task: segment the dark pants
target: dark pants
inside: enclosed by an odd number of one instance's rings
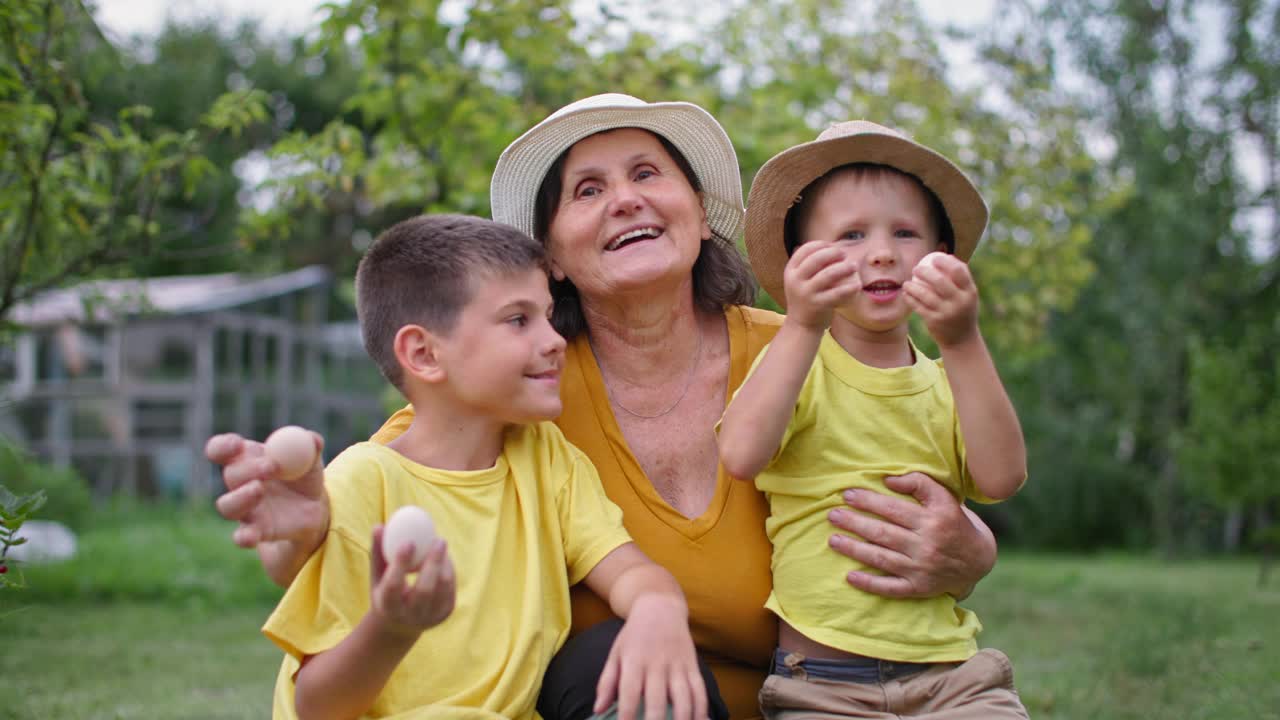
[[[544,675],[542,688],[537,704],[537,711],[544,720],[585,720],[591,716],[596,694],[596,688],[615,639],[622,626],[622,620],[615,619],[598,624],[570,639],[553,658]],[[710,720],[727,720],[729,716],[727,708],[719,693],[715,679],[706,664],[699,657],[699,667],[707,691]]]

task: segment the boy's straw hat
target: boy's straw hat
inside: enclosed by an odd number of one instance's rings
[[[886,165],[915,176],[939,198],[954,232],[954,254],[965,262],[971,257],[987,224],[988,210],[978,190],[959,168],[942,155],[889,128],[868,121],[856,120],[836,124],[821,133],[816,140],[787,149],[770,159],[755,176],[749,195],[745,242],[753,269],[761,286],[780,304],[785,304],[783,273],[788,257],[784,243],[784,229],[787,214],[807,185],[835,168],[852,163],[872,163]]]
[[[701,184],[708,223],[716,234],[732,242],[740,231],[743,216],[742,183],[733,146],[723,128],[708,112],[695,104],[684,102],[649,103],[626,94],[608,93],[582,99],[561,108],[518,138],[503,151],[492,174],[490,195],[493,220],[514,226],[532,236],[534,232],[535,197],[550,167],[563,152],[581,139],[606,130],[633,127],[651,131],[667,139],[685,156]]]

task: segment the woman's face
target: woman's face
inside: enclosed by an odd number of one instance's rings
[[[569,151],[564,161],[561,193],[547,234],[554,278],[571,280],[584,298],[606,298],[647,290],[658,290],[688,282],[703,241],[712,237],[701,200],[675,161],[651,132],[627,127],[594,135],[577,142]]]

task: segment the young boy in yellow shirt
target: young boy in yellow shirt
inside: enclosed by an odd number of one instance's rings
[[[939,154],[875,123],[855,121],[834,125],[813,142],[790,148],[771,159],[754,178],[748,206],[746,240],[751,262],[763,287],[788,308],[783,325],[725,411],[718,437],[725,471],[741,479],[754,479],[771,501],[767,531],[773,546],[773,591],[766,604],[780,618],[779,649],[759,699],[766,718],[835,717],[1025,718],[1007,657],[994,649],[977,650],[978,619],[952,598],[892,599],[859,592],[839,579],[849,560],[827,547],[827,513],[843,504],[840,493],[850,486],[888,493],[884,478],[920,470],[950,488],[957,497],[992,502],[1013,496],[1026,478],[1026,455],[1020,425],[978,329],[978,291],[966,264],[986,226],[987,206],[965,174]],[[915,310],[940,348],[945,367],[919,352],[909,338],[909,316]]]
[[[706,717],[706,695],[688,628],[686,601],[674,578],[632,544],[591,463],[549,421],[561,412],[559,377],[566,343],[549,324],[551,308],[544,249],[513,227],[464,216],[422,216],[400,223],[379,236],[361,261],[356,277],[357,307],[366,351],[416,410],[411,428],[387,445],[360,443],[339,454],[324,471],[332,516],[325,541],[296,577],[263,630],[288,653],[277,682],[274,717],[327,718],[533,718],[542,674],[570,628],[569,586],[583,581],[626,620],[601,679],[597,712],[617,697],[620,715],[631,717],[641,697],[665,699],[677,718]],[[414,549],[406,545],[387,558],[381,551],[382,523],[402,505],[419,505],[432,516],[437,535],[419,566],[409,566]]]

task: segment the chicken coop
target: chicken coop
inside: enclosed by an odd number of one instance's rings
[[[45,461],[75,468],[98,494],[128,493],[208,496],[221,486],[218,471],[203,458],[203,444],[212,433],[233,431],[261,440],[275,427],[296,422],[325,434],[327,454],[368,437],[383,417],[387,385],[364,353],[351,307],[336,300],[331,273],[320,267],[311,267],[273,276],[223,274],[93,282],[44,294],[16,308],[9,318],[17,327],[0,342],[0,432]]]

